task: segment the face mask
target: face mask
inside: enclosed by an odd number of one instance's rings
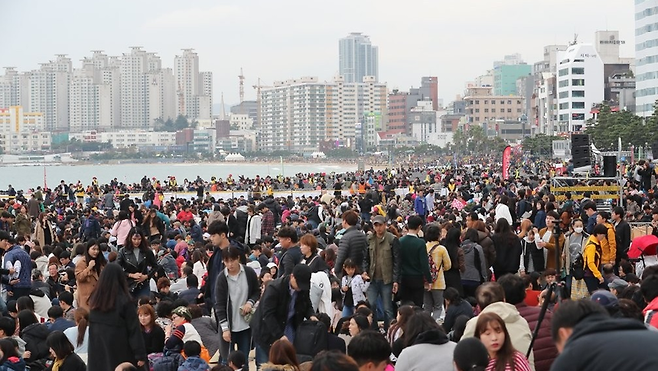
[[[574,230],[575,233],[580,234],[583,232],[583,227],[575,227]]]

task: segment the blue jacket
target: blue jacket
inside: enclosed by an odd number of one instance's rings
[[[418,196],[415,198],[414,205],[414,209],[417,214],[423,217],[426,213],[426,205],[425,198],[423,197]]]
[[[5,254],[5,262],[10,262],[13,266],[17,260],[20,262],[21,268],[19,274],[19,282],[12,286],[18,288],[31,288],[31,272],[32,262],[29,255],[27,253],[23,248],[17,245],[13,245]]]
[[[178,367],[178,371],[208,371],[210,368],[208,364],[202,359],[197,356],[192,356],[194,357],[189,357]]]
[[[54,331],[62,331],[62,332],[67,329],[75,326],[75,323],[66,319],[62,317],[58,318],[53,322],[48,325],[48,327],[51,332]]]

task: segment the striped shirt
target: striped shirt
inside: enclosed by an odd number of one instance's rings
[[[505,371],[532,371],[528,361],[522,353],[515,351],[513,356],[513,360],[514,368],[508,363],[505,368]],[[491,358],[485,371],[491,371],[495,370],[496,362],[496,358]]]

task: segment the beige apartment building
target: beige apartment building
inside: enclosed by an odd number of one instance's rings
[[[466,102],[465,117],[467,125],[477,124],[478,125],[486,124],[489,130],[494,130],[495,122],[514,121],[519,120],[523,114],[524,102],[524,97],[520,96],[494,96],[492,93],[492,87],[468,87],[466,96],[462,99]]]

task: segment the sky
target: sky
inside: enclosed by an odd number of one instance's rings
[[[155,52],[162,58],[163,66],[173,68],[175,56],[185,48],[193,48],[199,55],[201,71],[213,71],[215,103],[219,103],[222,92],[227,105],[239,103],[239,74],[242,67],[245,75],[245,99],[255,99],[256,91],[252,86],[261,78],[261,85],[304,76],[316,76],[329,82],[338,73],[338,40],[352,32],[361,32],[369,36],[373,44],[379,47],[379,80],[388,84],[389,89],[407,90],[420,84],[420,76],[438,76],[439,94],[446,104],[463,92],[465,83],[492,68],[493,61],[503,59],[504,55],[518,53],[530,64],[542,59],[544,45],[569,43],[577,33],[579,42],[593,42],[596,30],[618,30],[626,44],[621,47],[621,57],[634,57],[634,2],[630,0],[418,0],[407,2],[387,0],[336,0],[325,2],[314,0],[121,0],[105,1],[71,0],[0,0],[0,32],[1,38],[0,67],[13,66],[22,72],[37,69],[40,63],[54,59],[54,54],[68,54],[75,68],[80,68],[82,57],[91,56],[91,50],[103,50],[109,55],[128,53],[131,46],[143,46],[146,51]]]

